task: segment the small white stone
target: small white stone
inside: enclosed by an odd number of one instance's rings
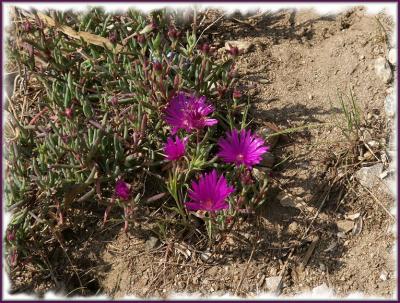
[[[316,287],[312,290],[312,294],[315,296],[325,296],[323,297],[329,296],[327,297],[334,295],[334,290],[329,288],[325,283],[322,284]]]
[[[396,65],[397,63],[397,49],[395,48],[393,48],[389,50],[387,57],[388,61],[393,65]]]
[[[375,184],[379,176],[382,172],[383,168],[383,163],[379,163],[369,167],[363,167],[359,170],[354,175],[362,185],[368,188],[372,188]]]
[[[391,95],[387,95],[385,99],[385,107],[386,115],[389,117],[394,117],[396,113],[396,102],[393,94],[389,94]]]
[[[383,271],[380,275],[380,277],[379,277],[382,281],[386,281],[388,278],[388,273],[385,271]]]
[[[374,68],[375,66],[375,71],[378,77],[385,83],[390,83],[392,79],[392,72],[390,67],[386,59],[382,57],[381,57],[377,59],[376,58]]]
[[[272,276],[274,277],[269,277],[265,279],[265,282],[268,289],[272,291],[276,290],[276,289],[278,286],[280,281],[280,277],[278,276]]]

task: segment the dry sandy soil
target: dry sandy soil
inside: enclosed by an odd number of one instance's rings
[[[244,296],[277,290],[283,295],[293,295],[314,289],[334,291],[340,297],[358,291],[370,296],[391,297],[395,291],[396,283],[393,254],[395,239],[392,227],[395,219],[384,210],[392,208],[394,201],[383,181],[369,190],[358,184],[354,172],[362,167],[381,162],[380,152],[385,150],[390,126],[385,115],[384,101],[391,84],[384,83],[375,73],[374,62],[379,57],[385,57],[388,50],[386,37],[393,27],[392,20],[384,14],[376,16],[367,15],[361,7],[338,15],[321,16],[311,11],[297,11],[285,10],[253,17],[236,15],[224,17],[206,31],[203,38],[217,48],[223,48],[227,40],[249,42],[250,48],[239,55],[237,65],[240,78],[240,87],[252,102],[254,119],[261,126],[272,123],[282,130],[310,126],[280,137],[272,151],[276,165],[272,171],[271,189],[265,207],[259,215],[244,217],[242,227],[221,239],[219,248],[208,254],[182,243],[150,243],[149,238],[153,235],[144,223],[138,224],[126,234],[122,232],[120,225],[90,232],[78,241],[73,257],[82,269],[82,278],[90,289],[116,297],[132,294],[139,296],[166,296],[172,292],[199,292],[203,295],[229,293]],[[339,126],[345,121],[337,90],[347,93],[352,89],[365,122],[361,132],[369,131],[371,139],[381,143],[375,151],[378,158],[358,159],[360,154],[348,152],[355,144],[346,140]],[[204,29],[219,17],[219,13],[209,11],[198,30]],[[356,158],[347,165],[344,161],[352,155]],[[78,283],[73,276],[67,283]],[[92,214],[95,225],[97,214]],[[51,258],[58,259],[57,252]]]

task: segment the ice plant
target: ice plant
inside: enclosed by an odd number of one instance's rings
[[[238,166],[242,165],[242,164],[248,167],[251,167],[259,163],[262,159],[262,155],[269,150],[269,147],[265,146],[263,140],[257,136],[252,134],[250,130],[247,131],[244,129],[240,131],[233,129],[232,131],[228,132],[226,138],[221,138],[218,143],[220,150],[218,156],[224,161],[228,163],[233,163]]]
[[[170,100],[165,112],[165,120],[171,127],[171,133],[174,134],[180,129],[184,129],[188,132],[217,124],[219,122],[215,119],[211,119],[206,117],[214,111],[213,106],[206,103],[206,99],[204,96],[199,98],[193,96],[189,96],[184,93],[180,92]]]
[[[178,137],[176,135],[174,140],[172,137],[168,137],[166,143],[164,147],[164,152],[168,160],[173,161],[177,160],[184,156],[186,148],[187,138],[185,138],[182,140]]]
[[[191,188],[188,193],[190,201],[185,203],[188,210],[192,211],[201,210],[213,212],[229,208],[229,205],[226,201],[227,197],[234,191],[233,187],[228,185],[227,181],[223,175],[219,176],[215,170],[207,174],[201,175],[198,182],[192,181]]]
[[[116,183],[115,190],[115,194],[117,198],[124,200],[128,200],[130,196],[130,189],[128,184],[122,180],[118,180]]]

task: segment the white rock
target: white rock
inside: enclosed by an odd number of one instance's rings
[[[278,286],[280,281],[280,277],[278,276],[273,276],[265,279],[266,286],[269,290],[274,291],[276,290]]]
[[[9,73],[5,74],[6,91],[6,95],[10,98],[12,97],[14,88],[14,83],[15,79],[18,74],[18,72],[11,72],[13,73]]]
[[[393,65],[396,65],[397,63],[397,49],[395,48],[393,48],[389,50],[387,57],[388,61]]]
[[[385,271],[383,271],[380,275],[380,277],[379,277],[382,281],[386,281],[388,278],[388,273]]]
[[[372,188],[376,183],[383,169],[383,163],[379,163],[369,167],[363,167],[355,173],[355,176],[362,185],[368,188]]]
[[[374,67],[375,67],[375,71],[378,77],[385,83],[390,83],[390,82],[392,79],[392,72],[390,67],[386,59],[382,57],[376,59]]]
[[[312,294],[314,296],[320,296],[329,297],[333,295],[334,295],[334,293],[333,289],[331,289],[324,283],[320,285],[314,288],[313,287]]]
[[[391,95],[387,95],[385,99],[385,111],[387,116],[390,117],[394,117],[396,113],[396,101],[393,94],[389,94]]]
[[[336,224],[338,228],[339,232],[346,233],[352,230],[354,226],[354,222],[350,220],[340,220],[336,222]]]

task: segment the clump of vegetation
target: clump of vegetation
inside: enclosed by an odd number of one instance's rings
[[[195,217],[202,222],[208,235],[207,246],[212,247],[216,235],[233,227],[239,214],[253,211],[265,201],[268,178],[254,179],[251,170],[260,163],[268,148],[263,139],[256,135],[248,119],[248,103],[243,93],[236,89],[235,57],[239,52],[233,48],[219,59],[208,44],[200,44],[201,37],[174,22],[174,13],[155,10],[149,16],[131,9],[124,15],[110,14],[95,8],[84,14],[53,11],[45,13],[16,10],[11,30],[15,33],[9,38],[9,59],[18,69],[21,79],[34,83],[39,96],[34,103],[23,104],[14,98],[9,101],[6,140],[7,165],[5,181],[7,208],[13,214],[7,233],[8,260],[13,267],[27,262],[43,267],[48,267],[47,253],[56,246],[66,249],[68,241],[64,236],[64,230],[83,231],[90,223],[88,214],[94,214],[99,229],[111,222],[123,225],[125,231],[144,218],[156,223],[154,231],[164,238],[171,229],[176,233],[175,238],[182,239],[196,230]],[[162,215],[152,215],[143,209],[162,207]]]

